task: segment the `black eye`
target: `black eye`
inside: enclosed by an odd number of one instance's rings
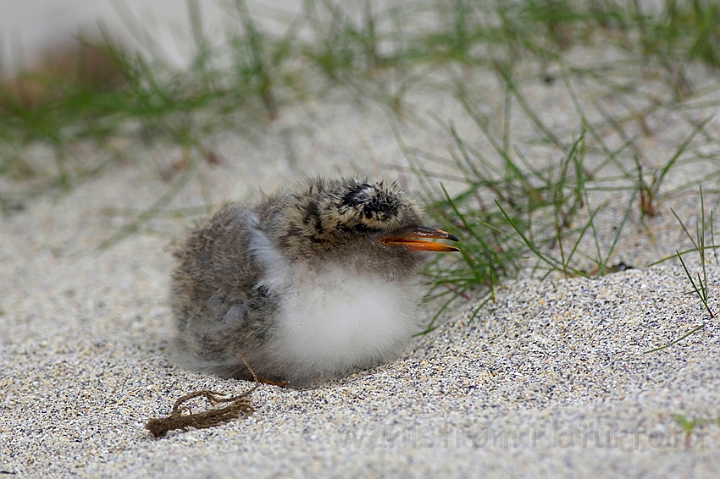
[[[372,231],[372,229],[365,225],[361,223],[358,224],[354,226],[354,231],[363,234],[368,233]]]

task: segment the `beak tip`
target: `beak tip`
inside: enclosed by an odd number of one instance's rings
[[[423,225],[419,225],[413,232],[402,236],[387,236],[382,238],[381,242],[388,245],[401,245],[406,247],[411,250],[422,251],[445,252],[456,252],[461,250],[458,247],[436,242],[424,241],[427,239],[435,239],[448,240],[457,242],[461,241],[458,237],[445,231]]]

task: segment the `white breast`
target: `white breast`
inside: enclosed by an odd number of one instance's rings
[[[324,378],[344,375],[356,368],[367,367],[394,357],[413,334],[419,331],[417,305],[421,297],[420,289],[411,281],[388,281],[381,277],[347,270],[341,264],[315,265],[301,262],[290,264],[278,254],[264,235],[258,234],[251,245],[255,255],[269,274],[261,284],[281,297],[280,315],[270,346],[271,353],[293,381],[302,382],[317,378]]]

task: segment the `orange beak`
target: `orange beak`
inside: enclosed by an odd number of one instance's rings
[[[381,243],[393,246],[403,246],[411,250],[418,251],[446,252],[459,251],[457,247],[441,243],[425,240],[430,239],[439,239],[455,241],[460,241],[456,236],[444,231],[420,225],[414,231],[402,236],[385,236],[380,239]]]

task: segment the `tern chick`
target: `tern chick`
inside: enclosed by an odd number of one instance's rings
[[[323,379],[345,376],[356,369],[370,367],[393,358],[420,327],[416,308],[422,295],[416,283],[417,270],[431,252],[458,251],[456,247],[429,239],[459,241],[454,235],[422,225],[422,213],[418,204],[394,183],[364,181],[352,178],[332,179],[316,178],[303,181],[286,191],[267,197],[252,209],[230,203],[219,210],[209,222],[195,229],[175,255],[179,263],[172,277],[171,303],[177,327],[176,357],[190,368],[229,377],[250,377],[238,354],[246,360],[260,378],[299,387]]]

